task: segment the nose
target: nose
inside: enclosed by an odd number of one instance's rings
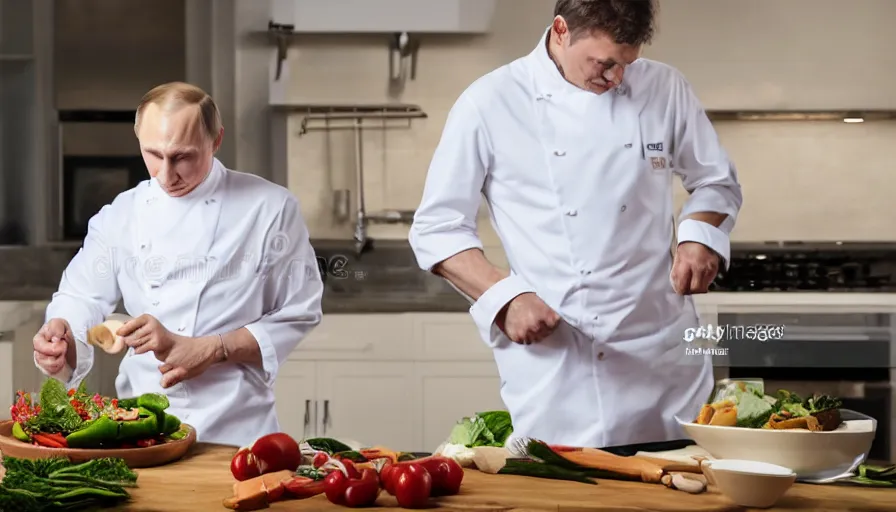
[[[167,186],[170,180],[170,168],[166,159],[165,158],[159,166],[157,173],[155,177],[158,183],[163,186]]]

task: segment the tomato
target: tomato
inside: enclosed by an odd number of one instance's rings
[[[443,457],[434,457],[420,463],[430,474],[432,481],[432,496],[443,496],[458,494],[464,475],[464,470],[454,459]]]
[[[400,465],[392,470],[392,476],[394,488],[394,494],[400,506],[404,508],[420,508],[428,505],[432,487],[432,478],[425,468],[419,464],[412,463],[405,465]]]
[[[261,473],[271,473],[283,470],[295,471],[301,463],[302,456],[298,443],[291,437],[284,433],[280,432],[266,435],[257,439],[249,449],[254,456]]]
[[[327,499],[334,504],[344,504],[344,499],[345,491],[348,486],[348,479],[345,474],[340,471],[332,471],[324,480],[324,488]]]
[[[236,453],[231,462],[231,472],[235,479],[239,481],[244,481],[261,475],[255,460],[254,455],[250,452],[248,448],[242,448]]]
[[[393,470],[395,466],[391,463],[387,463],[381,468],[380,473],[380,478],[382,486],[389,494],[394,495],[394,481],[392,476]]]
[[[344,460],[340,461],[345,467],[348,479],[357,479],[361,478],[361,473],[357,469],[353,462],[349,460]]]
[[[373,505],[378,497],[380,490],[380,484],[378,476],[375,470],[371,469],[364,469],[361,474],[361,478],[357,480],[350,480],[344,494],[344,504],[350,507],[360,507]]]
[[[313,456],[312,464],[314,468],[319,468],[331,459],[328,454],[324,452],[318,452]]]

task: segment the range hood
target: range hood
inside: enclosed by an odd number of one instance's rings
[[[289,27],[293,33],[319,34],[352,33],[404,33],[481,34],[489,31],[494,16],[496,0],[271,0],[271,20],[273,24]]]

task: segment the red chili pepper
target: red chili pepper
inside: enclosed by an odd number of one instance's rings
[[[63,448],[66,447],[55,438],[47,434],[32,434],[32,439],[37,442],[40,446],[52,448]]]

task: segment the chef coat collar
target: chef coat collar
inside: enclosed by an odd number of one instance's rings
[[[224,170],[224,166],[217,158],[213,158],[212,166],[203,182],[187,194],[180,197],[172,197],[167,194],[158,183],[156,178],[150,179],[150,189],[153,197],[181,202],[193,202],[199,200],[205,200],[215,193],[216,189]]]
[[[530,53],[530,57],[532,64],[536,90],[535,91],[536,99],[542,99],[556,93],[571,92],[579,92],[583,90],[570,83],[565,79],[550,56],[547,49],[548,38],[550,33],[551,27],[549,26],[544,32],[535,49]]]

